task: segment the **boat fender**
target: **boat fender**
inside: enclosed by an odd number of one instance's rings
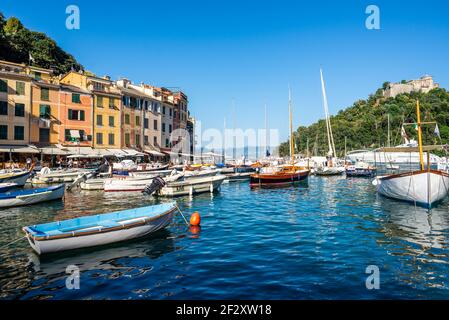
[[[379,185],[382,183],[377,179],[375,179],[372,181],[372,185],[375,186]]]
[[[193,226],[200,226],[201,222],[201,218],[199,213],[198,212],[194,212],[190,218],[190,225]]]

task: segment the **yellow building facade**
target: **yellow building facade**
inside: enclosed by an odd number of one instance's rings
[[[68,84],[85,89],[91,92],[93,96],[93,132],[92,137],[94,148],[107,148],[116,149],[121,148],[122,144],[121,137],[121,98],[120,91],[115,88],[112,81],[107,77],[102,78],[91,75],[84,74],[76,72],[70,72],[61,78],[61,83]]]

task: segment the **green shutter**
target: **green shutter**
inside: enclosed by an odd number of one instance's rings
[[[103,107],[103,97],[99,96],[97,98],[97,107]]]
[[[49,119],[51,115],[51,110],[49,105],[40,105],[40,118],[45,119]],[[70,118],[70,112],[69,114],[69,120]]]
[[[85,112],[86,111],[83,110],[79,111],[80,115],[80,116],[79,120],[82,121],[86,120],[85,119]]]
[[[7,80],[0,79],[0,92],[7,92],[8,87],[7,84]]]
[[[77,104],[81,103],[80,96],[80,94],[72,93],[72,103],[79,103]]]
[[[16,84],[16,94],[19,95],[25,95],[25,84],[26,83],[17,81]]]
[[[41,88],[41,100],[45,101],[49,101],[49,89],[47,88]]]

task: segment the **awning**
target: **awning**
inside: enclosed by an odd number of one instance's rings
[[[44,154],[45,155],[67,155],[71,154],[68,150],[64,150],[60,148],[56,147],[45,147],[43,148],[39,148],[40,153]]]
[[[0,152],[10,153],[16,153],[35,154],[39,154],[40,152],[35,146],[27,145],[23,146],[7,145],[0,145]]]
[[[149,154],[155,156],[164,157],[167,156],[163,153],[153,150],[151,150],[145,149],[145,152]]]
[[[123,155],[132,156],[144,156],[144,154],[136,150],[132,149],[122,149],[123,153],[124,152],[126,153]]]
[[[80,131],[78,130],[70,130],[70,136],[73,138],[81,138],[80,133]]]
[[[191,154],[176,153],[174,152],[168,151],[170,152],[163,152],[166,154],[172,156],[178,156],[191,157]]]
[[[150,145],[144,147],[144,152],[154,156],[163,157],[167,156],[165,154],[160,152],[160,149],[150,144]]]
[[[93,149],[93,153],[96,155],[105,156],[114,156],[115,154],[112,150],[108,149]]]

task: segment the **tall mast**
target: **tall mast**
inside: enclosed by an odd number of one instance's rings
[[[292,114],[292,105],[291,90],[289,85],[289,108],[290,126],[290,147],[292,166],[294,163],[294,141],[293,133]]]
[[[345,144],[344,148],[345,148],[344,154],[345,162],[346,164],[347,150],[347,138],[345,135]]]
[[[226,118],[224,118],[224,126],[223,143],[223,147],[222,151],[223,163],[225,163],[226,151],[226,122]]]
[[[306,148],[307,152],[306,151],[307,157],[308,158],[310,158],[309,147],[309,139],[307,136],[306,144]]]
[[[387,116],[388,124],[388,134],[387,143],[387,147],[390,147],[391,146],[390,141],[390,115],[388,112]]]
[[[419,100],[417,100],[416,110],[417,114],[417,118],[418,134],[419,153],[420,159],[420,164],[421,170],[424,170],[423,152],[422,137],[421,123],[420,112],[420,107]]]
[[[328,104],[325,86],[323,74],[322,69],[320,69],[321,82],[322,86],[323,103],[324,107],[326,124],[327,129],[327,133],[329,149],[329,155],[334,156],[336,156],[335,146],[333,138],[332,128],[331,126],[329,112],[328,108]]]
[[[233,158],[235,161],[237,157],[236,154],[236,135],[235,130],[236,132],[236,125],[235,104],[235,100],[233,97],[232,101],[233,117],[233,127],[234,131],[233,138]]]
[[[269,147],[268,136],[269,135],[268,130],[268,123],[267,110],[267,106],[265,103],[265,148],[266,148],[265,152],[265,156],[267,155],[269,151]]]

